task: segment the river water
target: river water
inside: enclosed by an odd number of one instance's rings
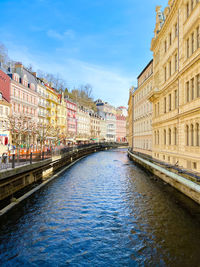
[[[0,231],[0,266],[108,266],[200,266],[200,213],[199,206],[169,186],[142,170],[128,159],[126,150],[122,149],[95,153],[83,159],[69,169],[58,178],[54,180],[17,207],[5,217],[1,218]]]

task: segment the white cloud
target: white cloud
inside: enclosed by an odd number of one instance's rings
[[[82,61],[74,59],[68,59],[59,58],[43,54],[42,55],[38,54],[30,53],[27,47],[19,47],[12,44],[14,43],[5,43],[8,48],[10,57],[16,60],[20,60],[25,65],[31,64],[35,70],[40,69],[44,71],[57,74],[58,73],[68,82],[69,87],[78,86],[82,84],[89,83],[93,86],[93,94],[94,98],[101,98],[106,101],[107,101],[116,106],[123,105],[127,105],[128,98],[129,92],[129,88],[134,84],[136,84],[136,77],[122,74],[119,70],[110,68],[107,66],[103,66],[97,65]]]
[[[63,40],[67,38],[72,39],[76,38],[75,37],[75,32],[73,30],[69,29],[64,32],[65,33],[60,33],[54,30],[51,29],[47,31],[47,36],[48,36],[55,39],[59,40]]]

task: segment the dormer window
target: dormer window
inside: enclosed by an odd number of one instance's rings
[[[14,81],[19,82],[19,75],[16,73],[14,73],[13,76],[13,80],[16,80]]]
[[[0,93],[0,100],[2,100],[2,93]]]

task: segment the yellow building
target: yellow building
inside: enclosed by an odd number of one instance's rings
[[[153,156],[158,159],[167,162],[178,165],[186,169],[189,169],[200,172],[200,1],[194,0],[170,0],[163,13],[160,6],[156,8],[156,24],[154,34],[151,45],[151,49],[153,52],[154,65],[153,72],[153,91],[150,98],[153,104]]]
[[[152,155],[152,103],[147,99],[152,90],[153,82],[153,59],[148,64],[143,70],[137,78],[138,82],[138,87],[133,93],[133,148],[132,146],[133,151],[139,152],[145,154]]]
[[[59,97],[57,92],[52,88],[46,84],[47,100],[47,123],[52,126],[55,127],[57,126],[57,107],[59,104]]]
[[[58,95],[59,102],[57,106],[57,127],[59,127],[61,136],[62,136],[63,142],[67,135],[67,104],[64,98],[64,93]]]
[[[134,87],[132,87],[129,91],[128,109],[127,128],[127,139],[129,146],[129,148],[132,148],[133,146],[133,97]]]

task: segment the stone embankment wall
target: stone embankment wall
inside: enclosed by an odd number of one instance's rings
[[[147,158],[142,155],[139,155],[133,152],[129,151],[128,150],[128,155],[130,159],[137,163],[153,174],[160,178],[165,182],[169,184],[199,204],[200,204],[200,176],[197,174],[189,173],[183,170],[174,167],[169,165],[162,165],[158,163],[160,162],[154,161],[150,158]]]

